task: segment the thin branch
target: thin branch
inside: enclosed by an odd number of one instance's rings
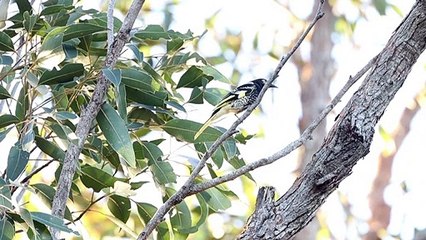
[[[189,193],[194,194],[200,192],[228,181],[232,180],[253,170],[262,166],[270,164],[286,156],[293,151],[308,141],[311,137],[312,132],[316,129],[321,122],[340,101],[341,99],[355,82],[361,78],[373,65],[376,61],[379,55],[377,55],[371,59],[354,77],[350,77],[349,79],[343,87],[330,103],[314,120],[303,132],[299,138],[295,140],[279,151],[266,158],[261,159],[246,165],[232,172],[227,174],[205,182],[194,185],[190,188]]]
[[[173,195],[159,208],[155,214],[147,224],[142,232],[137,239],[140,240],[145,240],[162,220],[167,212],[174,206],[182,201],[185,197],[189,195],[195,179],[204,167],[206,162],[225,140],[234,134],[237,127],[239,125],[246,119],[259,104],[263,96],[269,87],[276,78],[283,67],[288,60],[297,49],[310,31],[317,22],[324,14],[322,11],[324,0],[320,0],[318,8],[315,17],[288,54],[282,57],[271,78],[270,78],[262,89],[257,99],[238,120],[234,122],[230,128],[226,131],[214,142],[210,148],[204,155],[202,159],[194,169],[190,176],[180,189]]]
[[[99,78],[91,99],[86,108],[81,112],[80,120],[77,125],[75,133],[78,139],[78,144],[73,144],[72,142],[66,153],[62,168],[61,175],[59,179],[57,190],[52,203],[52,214],[59,217],[63,218],[70,189],[77,165],[77,161],[90,130],[94,119],[99,111],[101,106],[104,101],[105,95],[110,83],[101,72]],[[112,45],[108,46],[109,50],[105,62],[105,66],[110,68],[114,66],[126,42],[128,41],[131,29],[142,7],[144,0],[134,0],[131,5],[120,29],[113,41]],[[50,229],[55,240],[59,238],[59,231],[55,228],[50,228]]]
[[[81,212],[80,215],[71,222],[69,222],[65,225],[68,225],[74,222],[76,222],[80,220],[90,209],[92,206],[101,200],[110,195],[111,194],[108,194],[104,195],[100,197],[94,201],[90,203],[88,207],[86,207],[86,209]]]

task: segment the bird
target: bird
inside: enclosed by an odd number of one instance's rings
[[[260,92],[267,81],[267,79],[259,78],[239,86],[227,94],[215,107],[211,115],[201,127],[194,136],[194,140],[196,140],[212,122],[229,113],[237,114],[247,109],[250,105],[254,103],[258,97]],[[270,87],[275,88],[277,87],[271,84]]]

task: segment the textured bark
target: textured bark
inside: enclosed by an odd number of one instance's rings
[[[371,191],[369,195],[369,203],[372,215],[369,221],[369,232],[364,236],[364,240],[374,240],[381,239],[378,232],[385,230],[389,226],[391,209],[389,205],[385,202],[384,195],[385,189],[390,182],[392,171],[393,162],[394,158],[410,130],[410,126],[413,119],[421,108],[416,98],[421,98],[425,91],[423,88],[416,96],[414,100],[414,105],[405,108],[401,116],[397,129],[391,134],[394,141],[396,150],[390,153],[384,152],[381,153],[378,160],[378,171],[373,183]]]
[[[332,51],[334,45],[331,38],[334,28],[336,18],[333,14],[329,1],[325,1],[323,10],[325,15],[321,21],[316,26],[312,35],[311,44],[310,62],[304,62],[303,60],[296,62],[298,69],[301,91],[302,115],[299,121],[299,126],[300,132],[303,132],[309,125],[327,105],[330,100],[329,92],[330,82],[335,72],[335,68],[333,59],[331,55]],[[326,134],[326,122],[325,118],[320,125],[315,130],[312,135],[312,140],[305,143],[300,152],[299,157],[299,164],[297,174],[300,174],[302,170],[311,159],[313,154],[319,149]],[[319,223],[316,218],[294,237],[295,240],[315,239],[319,228]]]
[[[315,153],[312,159],[292,186],[278,201],[264,205],[272,207],[264,211],[262,218],[251,217],[244,232],[240,235],[240,239],[289,239],[309,223],[314,216],[316,211],[324,202],[328,195],[335,190],[343,179],[350,175],[353,167],[357,162],[368,154],[371,143],[375,130],[375,126],[395,94],[401,87],[415,62],[424,50],[426,42],[426,0],[418,0],[414,5],[411,11],[391,37],[364,81],[341,112],[334,125],[325,139],[319,151]]]

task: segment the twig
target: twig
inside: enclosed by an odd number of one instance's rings
[[[52,214],[59,217],[63,218],[68,197],[72,181],[76,170],[77,160],[82,150],[85,141],[89,133],[92,123],[100,109],[105,97],[106,92],[110,84],[110,83],[101,72],[91,99],[86,108],[82,111],[80,119],[77,125],[75,133],[78,139],[77,145],[72,143],[66,153],[61,173],[58,184],[57,191],[54,197],[52,207]],[[130,31],[142,7],[144,0],[134,0],[131,5],[127,14],[119,31],[115,37],[112,45],[108,46],[109,50],[105,63],[105,67],[113,67],[121,53],[125,43],[128,42]],[[59,239],[59,231],[55,228],[50,228],[54,239]]]
[[[94,201],[90,203],[88,207],[86,207],[86,209],[81,212],[80,215],[71,222],[69,222],[65,225],[68,225],[74,222],[76,222],[80,220],[90,209],[92,206],[109,195],[110,194],[105,194],[107,195],[104,195],[100,197]]]
[[[174,206],[182,201],[185,197],[189,195],[195,179],[204,167],[207,161],[223,142],[235,133],[236,127],[242,123],[259,104],[263,96],[273,81],[277,78],[280,71],[284,65],[301,44],[306,36],[316,23],[324,14],[322,11],[324,0],[321,0],[318,7],[315,18],[313,20],[287,55],[283,56],[280,61],[271,78],[267,82],[259,94],[257,99],[246,111],[239,119],[234,122],[230,128],[226,131],[214,142],[210,148],[204,155],[202,159],[194,169],[190,176],[180,189],[174,194],[159,208],[155,214],[147,224],[142,232],[137,239],[140,240],[145,240],[162,220],[167,212]]]
[[[246,165],[232,172],[227,174],[205,182],[194,185],[190,188],[189,192],[191,195],[205,190],[218,185],[225,182],[232,180],[246,173],[262,166],[270,164],[283,157],[287,155],[308,141],[311,137],[312,132],[316,129],[321,122],[340,101],[343,96],[355,82],[361,78],[372,66],[377,60],[379,55],[377,55],[371,59],[354,77],[350,77],[349,79],[343,87],[330,103],[318,116],[305,130],[298,139],[292,142],[285,147],[279,151],[266,158],[261,159]]]

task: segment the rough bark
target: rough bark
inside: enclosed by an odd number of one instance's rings
[[[279,200],[265,205],[270,207],[265,211],[261,218],[252,217],[248,223],[245,231],[241,234],[240,239],[289,239],[309,223],[314,216],[316,211],[324,202],[328,195],[332,193],[343,179],[350,175],[353,167],[357,162],[368,154],[371,143],[375,130],[375,126],[395,94],[401,87],[415,62],[424,50],[426,43],[426,0],[417,0],[410,12],[391,37],[364,81],[341,112],[334,125],[328,134],[318,152],[316,152],[299,177],[292,186]]]
[[[311,45],[310,62],[299,61],[302,64],[297,64],[301,89],[302,116],[299,121],[299,128],[302,133],[328,103],[330,99],[329,92],[330,82],[335,72],[334,60],[331,55],[332,51],[334,45],[331,38],[334,28],[336,18],[333,14],[329,1],[325,1],[323,10],[325,15],[321,21],[316,26],[312,34]],[[326,134],[326,121],[324,120],[315,130],[312,135],[312,140],[306,142],[301,149],[299,156],[299,164],[297,174],[300,174],[302,170],[311,159],[313,154],[319,149]],[[295,240],[315,239],[317,233],[319,229],[319,223],[316,218],[294,237]]]
[[[406,107],[402,114],[397,128],[391,135],[395,145],[396,150],[390,153],[384,152],[381,153],[378,160],[378,170],[369,195],[369,203],[372,215],[369,221],[369,232],[364,236],[364,240],[373,240],[382,239],[379,235],[380,231],[385,231],[390,222],[391,207],[385,202],[384,195],[385,188],[389,185],[392,173],[392,169],[394,158],[410,130],[410,126],[413,119],[421,108],[416,98],[420,98],[424,93],[426,89],[422,89],[415,97],[413,106]]]

